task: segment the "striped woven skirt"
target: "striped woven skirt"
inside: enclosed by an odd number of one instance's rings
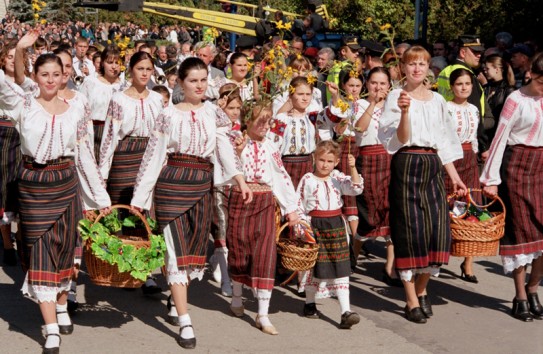
[[[396,266],[397,270],[409,270],[441,265],[447,263],[450,255],[450,248],[451,240],[449,224],[449,216],[443,179],[443,169],[441,161],[437,154],[426,149],[409,148],[400,151],[393,156],[391,162],[391,175],[389,191],[391,236],[394,247]]]
[[[463,153],[463,159],[454,161],[454,165],[460,178],[468,188],[480,188],[481,183],[479,181],[479,168],[476,153],[472,149],[472,145],[469,143],[462,143]],[[453,194],[453,186],[450,178],[446,172],[445,174],[445,185],[447,194]],[[475,202],[480,203],[481,201],[481,193],[473,193],[471,197],[475,198]]]
[[[38,165],[25,162],[22,171],[19,183],[20,216],[23,245],[24,264],[28,269],[27,278],[28,284],[34,286],[58,288],[63,284],[69,283],[73,271],[74,255],[78,236],[77,223],[82,216],[82,206],[79,194],[79,186],[77,173],[73,163],[73,159],[64,158],[48,161],[48,165]]]
[[[133,137],[127,137],[119,142],[114,154],[107,184],[107,191],[110,196],[112,205],[117,204],[130,204],[133,194],[134,187],[141,162],[147,146],[149,138]]]
[[[296,189],[302,177],[307,173],[313,171],[313,158],[311,154],[306,155],[282,155],[282,161],[285,169],[291,178],[294,188]]]
[[[103,134],[105,125],[105,121],[93,120],[94,142],[94,154],[97,165],[99,165],[100,152],[100,148]]]
[[[19,174],[21,165],[20,139],[17,131],[12,122],[4,118],[0,117],[0,203],[0,218],[4,211],[17,212],[18,207],[17,184],[17,178]]]
[[[354,137],[345,137],[340,144],[341,150],[341,154],[339,163],[337,169],[342,172],[348,176],[350,176],[350,169],[348,163],[348,155],[351,154],[355,159],[359,156],[359,151]],[[349,216],[358,216],[358,211],[356,199],[356,196],[349,196],[343,195],[342,198],[343,202],[343,206],[342,211],[344,215]]]
[[[360,236],[371,237],[384,237],[390,235],[389,218],[389,209],[390,211],[388,192],[390,181],[390,165],[391,157],[381,145],[361,146],[359,152],[356,164],[357,171],[361,174],[364,179],[364,192],[356,197],[359,215],[360,219],[357,232]]]
[[[232,280],[242,283],[254,289],[272,290],[274,285],[275,272],[277,256],[275,236],[276,227],[275,220],[275,199],[269,187],[252,184],[248,185],[253,189],[253,201],[249,204],[244,204],[243,196],[236,186],[232,190],[229,205],[227,238],[228,250],[228,263]]]
[[[194,156],[182,154],[171,154],[166,165],[162,168],[156,184],[154,197],[155,205],[155,212],[160,229],[164,231],[168,229],[172,236],[174,250],[168,250],[170,254],[174,251],[178,270],[203,269],[206,259],[206,247],[212,219],[212,197],[211,192],[213,172],[212,164],[207,160]]]
[[[311,219],[311,225],[319,248],[317,261],[313,269],[312,277],[322,279],[333,279],[347,277],[350,275],[350,261],[348,236],[345,221],[340,210],[333,210],[331,211],[313,211],[310,213]]]
[[[499,187],[499,195],[502,199],[506,208],[505,235],[500,241],[500,256],[512,256],[522,254],[528,254],[543,250],[543,148],[537,148],[518,145],[506,147],[500,171],[502,182]]]

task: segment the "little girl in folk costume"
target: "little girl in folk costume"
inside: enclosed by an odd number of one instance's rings
[[[255,325],[266,334],[274,335],[279,334],[268,318],[268,309],[274,283],[276,262],[275,223],[275,200],[277,200],[283,214],[292,226],[298,221],[296,193],[291,180],[281,161],[281,154],[272,142],[266,138],[272,115],[271,102],[261,102],[253,104],[252,111],[241,116],[248,117],[247,137],[237,139],[238,149],[245,179],[253,193],[253,201],[245,206],[241,193],[237,187],[232,188],[229,201],[227,241],[228,247],[228,261],[233,284],[233,292],[231,310],[235,316],[242,317],[244,313],[242,298],[242,285],[252,288],[258,300],[258,312]]]
[[[337,169],[348,175],[350,168],[348,161],[351,154],[356,160],[359,153],[358,147],[361,141],[360,134],[356,134],[354,127],[355,123],[360,119],[364,112],[364,100],[359,98],[365,81],[363,76],[354,66],[349,69],[341,71],[339,75],[340,85],[332,82],[326,83],[331,95],[330,105],[324,110],[324,124],[318,128],[320,133],[324,127],[330,127],[333,132],[334,138],[339,144],[342,152]],[[343,213],[347,218],[354,241],[354,254],[356,260],[362,244],[357,232],[359,223],[358,211],[356,198],[353,196],[343,196]],[[347,98],[347,102],[343,101],[340,97],[340,88]],[[323,140],[330,140],[330,139],[323,138]]]
[[[316,236],[316,240],[319,245],[319,253],[316,264],[305,283],[306,301],[303,311],[304,316],[310,318],[318,318],[318,313],[314,299],[337,296],[341,309],[341,321],[339,327],[346,330],[360,321],[359,315],[350,310],[349,287],[350,264],[348,235],[345,220],[342,213],[343,202],[342,195],[350,195],[355,196],[363,192],[363,181],[355,167],[355,158],[351,155],[347,158],[350,169],[350,177],[334,169],[338,165],[341,153],[338,143],[331,141],[324,141],[319,143],[315,151],[315,172],[304,175],[297,189],[298,203],[299,210],[310,223]]]
[[[213,270],[214,280],[221,283],[221,292],[223,296],[232,296],[232,287],[227,265],[228,253],[226,242],[226,234],[228,223],[228,202],[233,181],[225,181],[225,183],[213,186],[213,198],[214,212],[212,230],[215,248],[214,253],[210,260]],[[230,83],[222,86],[219,90],[219,97],[218,104],[226,114],[232,123],[232,128],[229,133],[230,137],[232,141],[241,136],[240,116],[241,112],[242,100],[240,90],[236,84]],[[219,163],[215,165],[215,173],[221,173],[222,167]]]
[[[278,113],[271,123],[271,128],[268,134],[268,138],[274,143],[281,154],[282,161],[296,188],[301,177],[313,169],[313,159],[311,153],[315,150],[316,142],[316,133],[315,124],[316,116],[305,112],[311,101],[312,93],[312,85],[310,85],[305,77],[297,77],[291,81],[289,90],[292,107],[283,113]]]

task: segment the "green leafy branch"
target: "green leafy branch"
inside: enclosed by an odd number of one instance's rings
[[[139,217],[131,216],[127,217],[121,222],[118,218],[118,214],[115,208],[113,213],[105,217],[96,223],[86,219],[80,220],[78,228],[84,241],[90,240],[92,253],[99,259],[113,265],[117,265],[119,272],[129,272],[131,276],[141,281],[145,281],[147,277],[154,270],[164,265],[164,259],[166,248],[165,242],[162,235],[149,235],[150,247],[137,247],[133,245],[124,243],[122,239],[113,235],[124,227],[134,227],[138,226]],[[153,221],[155,228],[157,223]]]

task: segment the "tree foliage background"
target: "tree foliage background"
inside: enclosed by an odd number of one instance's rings
[[[493,43],[494,35],[501,31],[507,31],[513,34],[516,40],[537,39],[540,43],[543,38],[543,0],[429,0],[428,25],[428,40],[432,41],[439,38],[452,39],[463,33],[470,34],[478,34],[489,44]],[[378,32],[372,24],[365,23],[367,18],[371,17],[374,23],[381,24],[389,23],[394,26],[398,38],[406,39],[413,38],[415,18],[415,0],[324,0],[330,15],[338,20],[337,31],[356,32],[369,39],[377,39]],[[142,13],[130,13],[99,11],[97,18],[93,15],[85,15],[83,10],[72,8],[73,0],[48,0],[49,20],[57,20],[64,21],[68,18],[96,22],[116,22],[125,23],[129,21],[148,26],[154,23],[161,24],[173,23],[173,19]],[[260,4],[287,11],[303,14],[308,0],[244,0],[248,4]],[[160,2],[197,8],[221,11],[221,4],[211,0],[154,0]],[[24,21],[29,19],[29,0],[11,0],[9,9]],[[239,6],[237,12],[250,15],[253,11]]]

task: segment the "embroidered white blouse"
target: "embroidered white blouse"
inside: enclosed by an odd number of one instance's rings
[[[100,151],[100,169],[102,176],[106,179],[108,178],[114,153],[119,141],[129,136],[134,137],[150,137],[154,127],[157,117],[161,113],[163,108],[162,95],[153,91],[149,91],[149,95],[145,98],[139,99],[131,98],[123,91],[113,94],[108,110]]]
[[[350,177],[337,170],[333,170],[329,177],[323,179],[319,178],[312,173],[305,174],[300,181],[297,191],[298,207],[299,212],[307,219],[310,212],[315,210],[328,211],[341,209],[343,206],[342,195],[356,196],[363,192],[363,181],[362,176],[360,183],[354,183]]]
[[[225,113],[210,102],[205,102],[203,106],[193,111],[182,111],[174,106],[167,107],[158,117],[137,176],[132,205],[138,206],[148,210],[152,201],[152,192],[162,168],[166,162],[168,153],[182,153],[208,159],[215,164],[214,173],[214,183],[219,184],[229,180],[242,173],[241,165],[229,136],[229,132],[231,128],[231,123]]]
[[[106,119],[108,108],[113,94],[119,91],[124,87],[124,83],[120,81],[113,84],[107,84],[103,82],[96,77],[92,77],[88,76],[84,81],[79,90],[83,95],[87,97],[91,111],[92,120],[105,121]]]
[[[459,105],[451,101],[447,102],[447,110],[456,128],[456,132],[459,137],[461,143],[471,143],[473,152],[477,153],[478,149],[477,130],[479,122],[479,111],[475,105],[468,103],[464,105]]]
[[[283,215],[296,211],[297,207],[296,193],[291,180],[283,165],[281,158],[281,154],[273,143],[269,139],[265,138],[262,142],[251,140],[248,141],[240,156],[243,172],[246,182],[251,183],[258,183],[267,185],[271,187],[272,191],[278,202]]]
[[[12,119],[20,135],[22,155],[32,156],[37,163],[46,164],[48,160],[57,159],[63,157],[74,157],[76,168],[78,172],[84,205],[87,210],[105,208],[111,204],[102,179],[95,162],[93,155],[91,141],[93,128],[88,109],[84,112],[75,105],[69,104],[68,109],[63,113],[56,115],[50,115],[35,98],[32,93],[25,94],[19,86],[6,81],[3,71],[0,70],[0,104]]]
[[[434,148],[444,165],[464,157],[461,145],[452,120],[447,112],[447,107],[445,99],[437,93],[432,92],[433,98],[427,101],[423,101],[411,98],[411,102],[409,112],[410,134],[408,141],[404,144],[400,142],[397,136],[397,129],[399,125],[401,116],[401,111],[397,104],[400,93],[403,89],[396,89],[389,93],[385,102],[384,110],[379,123],[379,130],[378,137],[389,154],[394,154],[404,147],[412,146]]]
[[[517,90],[508,96],[501,113],[496,134],[489,150],[489,155],[479,181],[485,185],[498,185],[502,182],[500,176],[500,169],[502,162],[504,152],[507,145],[524,145],[534,147],[543,147],[543,97],[531,96],[526,95]]]
[[[272,120],[272,127],[268,133],[267,137],[274,143],[282,155],[303,155],[310,154],[316,149],[316,131],[314,123],[310,120],[310,114],[307,113],[303,116],[294,117],[287,113],[281,113]],[[316,114],[314,118],[316,121]]]

